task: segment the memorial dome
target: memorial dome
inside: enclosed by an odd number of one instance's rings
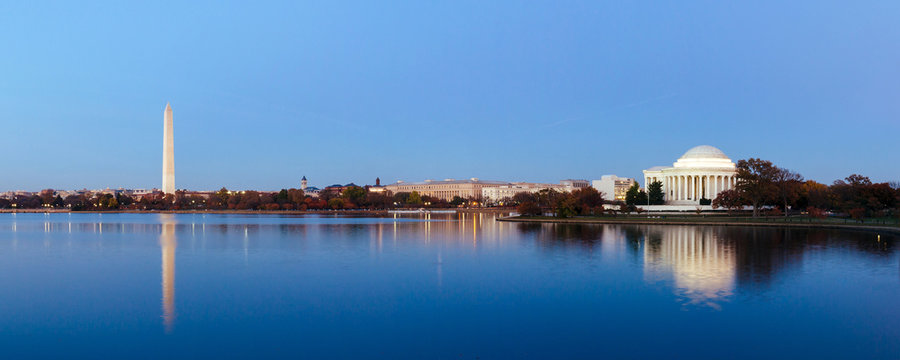
[[[715,147],[707,145],[701,145],[692,148],[682,155],[679,159],[729,159],[722,151]]]
[[[722,151],[715,147],[707,145],[701,145],[692,148],[683,154],[672,166],[676,168],[725,168],[734,169],[735,165]]]

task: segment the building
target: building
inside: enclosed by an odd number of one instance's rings
[[[426,180],[422,182],[407,183],[402,181],[392,184],[386,185],[385,188],[395,194],[402,192],[406,192],[410,193],[414,191],[423,196],[428,196],[448,201],[450,201],[456,196],[466,199],[478,199],[482,197],[482,189],[490,187],[496,187],[511,184],[507,182],[481,180],[477,178],[472,178],[467,180],[446,179],[442,181],[430,180]]]
[[[702,145],[690,149],[675,162],[672,167],[657,166],[643,171],[645,184],[649,184],[655,181],[660,181],[663,185],[664,198],[667,204],[678,205],[686,205],[699,204],[700,199],[714,199],[719,192],[733,188],[736,184],[735,175],[735,164],[720,150],[714,147],[706,145]]]
[[[320,189],[316,187],[312,187],[308,186],[308,181],[307,179],[304,175],[301,180],[301,186],[300,190],[302,190],[306,196],[307,195],[308,195],[312,197],[318,197],[319,194],[321,190]]]
[[[591,186],[602,193],[605,200],[612,201],[624,201],[628,190],[636,181],[632,178],[625,178],[614,175],[603,175],[600,180],[593,180]]]
[[[574,187],[561,184],[535,183],[518,182],[494,187],[486,187],[482,188],[482,198],[486,201],[495,202],[499,202],[505,199],[510,199],[518,193],[526,192],[529,193],[536,193],[545,189],[551,189],[560,192],[570,192],[574,190]]]
[[[167,103],[164,113],[164,139],[163,154],[162,177],[162,191],[167,194],[175,194],[174,171],[174,140],[173,117],[171,106]]]
[[[377,177],[375,183],[375,185],[366,185],[366,188],[368,192],[373,193],[383,193],[388,192],[386,188],[380,184],[380,179],[381,178]]]
[[[577,179],[568,179],[564,180],[561,180],[560,183],[562,185],[571,187],[576,189],[589,187],[591,184],[587,180]]]

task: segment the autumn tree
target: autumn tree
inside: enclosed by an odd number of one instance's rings
[[[742,199],[741,194],[738,190],[734,189],[728,189],[730,190],[721,191],[717,196],[711,203],[713,209],[722,208],[726,209],[730,213],[734,210],[740,209],[745,203],[744,199]]]
[[[520,215],[525,216],[537,216],[542,215],[543,212],[540,206],[537,205],[537,203],[531,201],[527,201],[522,203],[517,207],[517,211]]]
[[[769,161],[755,158],[751,158],[746,160],[739,160],[736,166],[736,175],[737,183],[736,187],[741,194],[741,197],[753,206],[753,216],[758,218],[760,208],[773,198],[776,191],[775,180],[779,169]]]
[[[571,196],[575,201],[575,209],[578,214],[588,215],[602,212],[602,207],[604,203],[603,193],[592,187],[585,187],[572,191]]]
[[[790,203],[794,202],[798,198],[802,184],[803,178],[800,174],[784,168],[777,168],[774,177],[774,183],[775,191],[780,202],[783,207],[785,218],[789,215],[788,207]]]
[[[358,186],[349,186],[344,189],[341,194],[342,198],[356,205],[364,205],[365,203],[367,191],[366,189]]]
[[[523,192],[518,192],[513,195],[512,200],[515,203],[521,204],[527,202],[532,202],[536,204],[538,203],[538,194],[525,191],[521,191]]]

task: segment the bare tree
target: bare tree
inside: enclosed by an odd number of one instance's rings
[[[774,183],[777,195],[783,206],[784,212],[784,216],[787,217],[789,213],[788,210],[789,203],[793,202],[798,197],[800,188],[804,179],[800,174],[784,168],[776,168],[774,176]]]

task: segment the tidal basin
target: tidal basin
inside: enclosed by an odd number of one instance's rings
[[[0,214],[0,358],[369,358],[505,359],[510,358],[714,358],[745,359],[774,358],[895,359],[900,357],[900,259],[895,236],[875,232],[744,227],[532,224],[497,222],[495,213],[413,214],[372,217],[180,214]]]

